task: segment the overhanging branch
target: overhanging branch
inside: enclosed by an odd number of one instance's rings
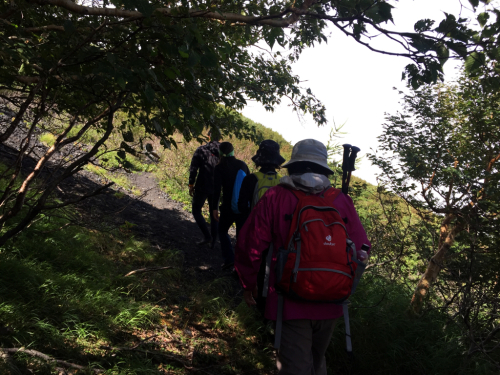
[[[236,23],[241,23],[257,25],[265,25],[275,27],[287,27],[298,22],[301,16],[306,14],[308,9],[318,1],[315,0],[306,0],[301,8],[290,7],[279,13],[260,17],[244,15],[236,13],[196,9],[176,14],[179,10],[178,8],[155,8],[154,13],[177,18],[204,18],[223,21],[230,21]],[[79,5],[70,0],[34,0],[31,2],[41,5],[53,5],[67,10],[74,14],[110,17],[116,17],[135,20],[147,17],[139,11],[113,8],[106,8],[90,7]],[[352,20],[350,18],[338,17],[331,18],[339,22]],[[288,14],[287,18],[282,18]]]

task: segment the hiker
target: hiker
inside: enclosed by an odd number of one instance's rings
[[[314,250],[323,255],[340,254],[342,259],[346,259],[346,237],[345,230],[358,249],[371,247],[350,197],[339,190],[331,188],[328,176],[334,173],[327,165],[327,148],[320,142],[310,138],[297,143],[293,148],[291,160],[283,166],[288,169],[289,176],[282,177],[280,185],[268,189],[251,213],[240,233],[235,252],[235,266],[244,290],[244,300],[250,306],[255,305],[258,281],[257,277],[266,249],[270,248],[272,256],[269,269],[269,282],[266,289],[265,318],[276,321],[283,325],[279,334],[277,323],[275,347],[279,347],[277,358],[277,365],[280,375],[327,375],[325,353],[330,341],[337,319],[343,315],[343,307],[337,304],[312,302],[294,299],[278,294],[276,288],[276,262],[279,249],[281,254],[290,248],[288,241],[296,207],[305,196],[311,199],[321,199],[338,210],[338,221],[345,223],[345,228],[341,225],[336,225],[337,230],[342,231],[344,243],[333,251],[335,244],[330,236],[315,238]],[[321,272],[331,264],[316,264],[298,271]],[[328,283],[332,278],[345,277],[339,272],[323,272],[322,280]],[[316,230],[312,222],[306,222],[310,231]],[[291,285],[294,278],[283,278]],[[308,244],[302,242],[302,253]],[[324,222],[322,227],[330,231]],[[320,222],[316,220],[316,225],[321,226]],[[280,316],[278,311],[281,302]],[[295,255],[301,252],[296,250]]]
[[[246,218],[257,202],[269,188],[278,184],[281,176],[277,171],[286,160],[280,154],[280,148],[278,143],[272,140],[265,140],[260,143],[259,148],[252,159],[256,166],[260,168],[258,172],[246,176],[243,180],[238,201],[238,209]]]
[[[214,169],[218,161],[220,140],[221,138],[219,133],[214,131],[209,131],[208,136],[208,143],[197,148],[193,155],[190,167],[189,184],[189,194],[193,197],[192,202],[192,213],[195,220],[203,235],[203,239],[195,244],[200,246],[210,244],[213,250],[216,242],[218,230],[218,223],[211,214],[217,205],[213,206],[214,178]],[[206,200],[208,200],[210,216],[210,231],[208,230],[206,222],[202,214],[202,209]]]
[[[243,179],[241,176],[249,174],[249,170],[246,164],[242,161],[235,158],[233,145],[228,142],[221,142],[219,149],[220,162],[216,165],[214,172],[214,191],[212,204],[213,210],[213,217],[219,222],[219,230],[218,230],[223,260],[222,269],[228,269],[232,267],[234,263],[234,252],[228,232],[231,226],[235,223],[237,235],[244,221],[245,217],[237,211],[237,202],[238,196],[235,195],[233,200],[233,191],[238,178],[240,178],[239,183],[240,187]],[[222,201],[220,207],[220,219],[219,216],[219,211],[217,207],[220,199],[221,192],[222,190]]]

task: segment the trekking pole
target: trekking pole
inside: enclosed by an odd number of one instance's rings
[[[349,167],[348,171],[347,188],[349,187],[352,170],[353,172],[355,169],[355,161],[357,157],[357,155],[360,150],[361,149],[355,146],[352,146],[351,149],[351,153],[349,157],[349,161],[348,163]]]
[[[355,169],[355,162],[357,155],[361,148],[356,147],[349,144],[343,144],[344,149],[342,169],[343,170],[342,187],[342,191],[344,194],[348,194],[348,189],[350,182],[351,174]]]
[[[349,157],[351,148],[351,144],[345,144],[343,145],[344,151],[343,156],[342,171],[343,169],[342,182],[342,191],[345,195],[346,194],[348,193],[348,181],[347,183],[348,169]]]

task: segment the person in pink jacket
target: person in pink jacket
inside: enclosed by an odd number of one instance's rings
[[[275,321],[277,316],[278,296],[275,287],[275,277],[274,273],[277,251],[281,247],[286,247],[292,217],[298,200],[290,190],[294,189],[319,194],[331,186],[327,176],[333,174],[327,163],[327,149],[321,142],[311,139],[307,139],[297,143],[293,148],[291,160],[283,166],[288,169],[289,176],[282,177],[280,184],[268,190],[257,204],[242,228],[238,240],[235,253],[235,267],[244,290],[244,300],[250,306],[256,304],[254,297],[257,293],[257,276],[263,260],[263,253],[273,244],[274,251],[269,281],[268,294],[265,307],[265,318]],[[282,337],[277,359],[277,365],[280,375],[326,375],[325,353],[330,341],[336,321],[342,314],[342,307],[334,304],[305,302],[284,298]],[[348,195],[340,193],[332,203],[343,219],[350,238],[359,250],[363,244],[371,246],[351,199]]]

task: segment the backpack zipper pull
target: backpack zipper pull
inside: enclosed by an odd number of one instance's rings
[[[292,272],[293,274],[293,282],[296,282],[297,280],[298,271],[294,271]]]

